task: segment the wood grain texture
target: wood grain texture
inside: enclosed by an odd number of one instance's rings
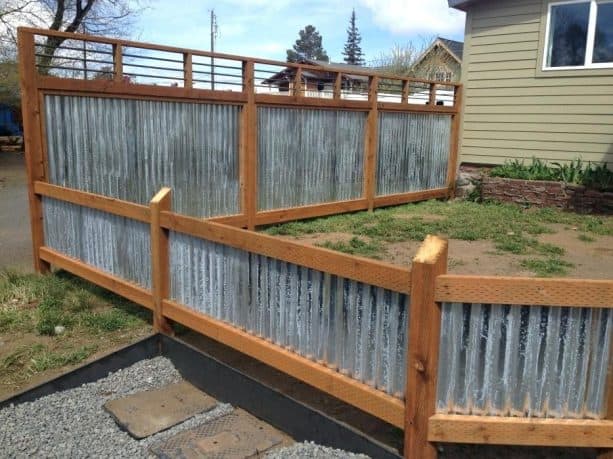
[[[372,211],[374,207],[374,200],[376,192],[376,172],[378,139],[378,106],[377,102],[379,81],[378,77],[370,77],[369,83],[368,96],[368,101],[370,105],[370,110],[367,117],[365,133],[364,174],[364,186],[363,195],[366,199],[368,204],[368,210]]]
[[[317,217],[367,209],[368,203],[366,199],[357,199],[355,200],[339,201],[331,203],[317,204],[265,211],[261,211],[256,214],[256,225],[265,225],[278,223],[288,221]]]
[[[36,60],[33,35],[27,33],[20,28],[18,34],[19,69],[25,155],[28,181],[27,182],[34,269],[41,273],[49,272],[49,264],[38,256],[39,250],[44,244],[43,214],[41,198],[34,193],[34,181],[45,181],[45,167],[43,153],[43,140],[41,130],[41,108],[38,93]]]
[[[325,272],[403,293],[410,293],[410,285],[411,271],[407,268],[378,261],[346,254],[323,248],[310,246],[302,243],[224,225],[191,217],[184,216],[170,212],[161,212],[161,225],[166,228],[214,242]]]
[[[458,415],[450,415],[436,414],[429,419],[428,441],[437,442],[538,446],[580,447],[613,447],[613,421],[601,420],[524,418],[510,417]]]
[[[436,284],[436,300],[442,302],[455,302],[553,306],[613,308],[613,280],[555,279],[531,278],[495,276],[445,275],[438,278]]]
[[[111,291],[149,309],[153,310],[153,298],[150,291],[139,286],[128,282],[118,277],[100,270],[73,258],[67,256],[47,247],[42,246],[39,250],[40,257],[47,262]]]
[[[119,83],[123,81],[123,46],[120,44],[115,44],[112,46],[113,52],[113,70],[114,74],[113,77],[114,81]]]
[[[254,65],[253,61],[247,61],[244,65],[243,82],[245,91],[247,95],[246,103],[243,107],[241,117],[242,150],[241,148],[242,162],[241,177],[242,183],[241,192],[241,208],[243,213],[247,218],[247,227],[251,230],[255,229],[255,218],[257,210],[257,189],[258,185],[257,160],[257,109],[255,101],[254,70]]]
[[[193,70],[192,53],[183,53],[183,63],[184,83],[183,87],[188,89],[193,88]]]
[[[369,101],[356,100],[316,98],[306,97],[302,97],[294,95],[287,95],[281,92],[279,95],[273,94],[255,94],[255,101],[258,105],[271,106],[286,106],[293,107],[298,106],[308,108],[331,109],[342,109],[347,110],[368,111],[370,107]]]
[[[404,410],[404,403],[400,400],[341,374],[337,371],[305,358],[263,339],[258,338],[230,325],[214,319],[171,301],[163,301],[163,313],[167,317],[262,362],[356,407],[399,428],[403,428]]]
[[[374,198],[374,207],[381,207],[397,205],[413,202],[446,197],[448,192],[447,188],[439,188],[430,190],[394,194],[392,195],[378,196]]]
[[[37,195],[46,196],[55,199],[102,211],[146,223],[150,223],[150,209],[146,206],[105,196],[50,184],[38,181],[34,183],[34,191]]]
[[[153,325],[154,331],[168,334],[172,334],[172,328],[162,313],[162,301],[168,297],[170,292],[170,286],[169,269],[170,265],[169,252],[169,231],[160,225],[160,214],[162,210],[167,211],[171,209],[171,188],[164,187],[154,196],[150,202],[151,225],[150,226],[151,248],[151,266],[153,305]]]
[[[406,405],[405,418],[404,458],[436,458],[437,454],[436,448],[428,439],[429,419],[435,413],[441,314],[440,305],[436,303],[434,295],[435,278],[447,271],[448,242],[435,236],[428,235],[420,247],[413,261],[412,268],[409,337],[407,357],[407,373],[405,395]]]
[[[78,95],[74,93],[80,93],[84,95],[110,95],[114,97],[131,98],[140,98],[187,100],[191,102],[210,103],[227,103],[240,104],[246,102],[246,95],[237,91],[220,91],[182,87],[158,86],[110,80],[88,80],[68,79],[49,76],[38,76],[37,81],[39,89],[51,92],[56,91],[63,94]]]

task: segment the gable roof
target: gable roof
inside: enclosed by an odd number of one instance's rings
[[[441,37],[437,37],[432,43],[418,58],[413,65],[413,67],[417,66],[421,62],[422,62],[429,53],[438,46],[443,47],[458,63],[462,64],[463,50],[463,42],[461,42]]]
[[[349,70],[364,70],[365,68],[361,66],[342,63],[333,63],[311,59],[300,59],[297,63],[313,65],[321,67],[321,71],[310,69],[304,70],[302,74],[307,78],[331,81],[334,81],[335,76],[335,72],[339,71],[343,72],[343,79],[353,81],[360,81],[367,82],[369,77],[362,75],[352,75]],[[262,81],[262,84],[272,84],[292,80],[296,70],[292,67],[288,67],[278,72]]]
[[[464,43],[459,41],[444,38],[440,37],[437,37],[437,40],[443,43],[447,47],[449,51],[453,54],[461,61],[463,57],[463,47]]]

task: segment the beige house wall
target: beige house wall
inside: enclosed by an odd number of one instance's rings
[[[548,0],[484,0],[469,8],[467,13],[462,78],[464,85],[464,107],[460,140],[460,161],[466,163],[497,164],[516,158],[529,160],[534,157],[552,161],[568,161],[581,157],[584,161],[613,163],[613,69],[563,70],[542,70]]]

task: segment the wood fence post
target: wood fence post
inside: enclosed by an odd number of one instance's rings
[[[435,283],[437,276],[447,273],[447,241],[428,234],[413,260],[411,278],[410,313],[409,340],[407,358],[407,372],[405,392],[405,416],[404,457],[425,459],[437,457],[436,446],[427,441],[428,420],[435,413],[441,314],[440,305],[435,302]]]
[[[301,93],[304,91],[303,90],[302,75],[302,68],[298,67],[295,74],[293,84],[293,88],[292,95],[296,97],[301,97],[305,95]],[[304,88],[305,92],[308,88]]]
[[[172,334],[172,328],[169,323],[164,317],[162,308],[163,300],[168,298],[170,291],[169,266],[170,262],[169,257],[169,231],[165,228],[161,227],[160,220],[161,211],[171,210],[171,188],[164,187],[156,194],[150,202],[151,242],[152,289],[153,303],[153,325],[154,331],[168,334]]]
[[[460,124],[461,120],[463,103],[462,104],[463,93],[463,89],[462,85],[457,85],[454,90],[454,107],[456,110],[452,117],[450,139],[450,150],[447,177],[448,198],[453,198],[455,195],[455,184],[457,172],[460,136]]]
[[[374,207],[374,200],[376,193],[376,159],[378,143],[378,94],[379,76],[373,76],[369,78],[368,99],[370,107],[366,123],[365,144],[364,173],[364,195],[368,202],[368,210],[372,211]]]
[[[18,48],[22,114],[24,133],[24,141],[26,165],[28,180],[28,193],[34,269],[41,274],[50,271],[50,264],[40,258],[39,251],[40,247],[44,246],[44,235],[42,197],[36,194],[34,190],[34,181],[46,181],[45,174],[45,163],[43,151],[43,145],[39,95],[37,86],[38,72],[36,65],[35,47],[34,36],[31,32],[18,29]]]
[[[340,100],[342,97],[342,74],[341,72],[337,72],[335,76],[335,78],[333,88],[333,99],[336,100]]]
[[[189,89],[193,88],[193,72],[192,53],[183,53],[183,62],[184,84],[184,88],[189,88]]]
[[[410,80],[406,79],[408,80],[403,80],[402,85],[402,90],[401,99],[402,97],[401,103],[406,104],[410,103],[409,102],[410,82]]]
[[[245,61],[243,64],[243,90],[246,94],[247,100],[242,109],[241,116],[240,155],[241,211],[247,218],[247,228],[251,230],[255,229],[255,218],[257,210],[257,181],[258,177],[257,170],[257,110],[255,102],[255,91],[254,78],[255,70],[253,61]]]
[[[123,48],[121,44],[113,44],[113,70],[114,74],[113,78],[115,82],[123,82]]]
[[[434,83],[430,83],[429,92],[429,100],[428,104],[431,106],[435,106],[436,104],[436,95],[437,85]]]

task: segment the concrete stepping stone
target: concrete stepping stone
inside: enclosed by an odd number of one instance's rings
[[[188,430],[181,432],[176,435],[151,446],[150,451],[159,458],[170,459],[178,458],[185,459],[208,458],[223,459],[238,459],[263,457],[263,453],[277,447],[286,446],[294,443],[292,439],[285,434],[253,416],[243,410],[236,409],[232,413]]]
[[[119,425],[130,433],[134,438],[141,439],[167,429],[188,419],[197,414],[208,411],[215,407],[217,403],[215,399],[209,396],[185,381],[168,385],[159,389],[141,392],[106,402],[104,407],[113,417]]]

